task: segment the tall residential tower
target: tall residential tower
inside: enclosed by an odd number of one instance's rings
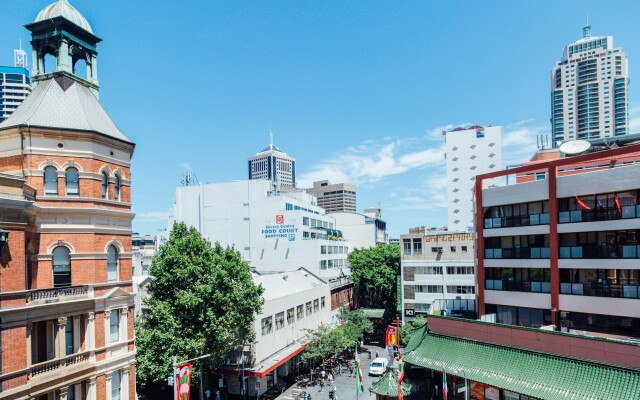
[[[583,29],[583,37],[564,48],[562,59],[556,63],[551,75],[551,122],[554,147],[566,141],[580,139],[587,140],[628,134],[628,56],[619,48],[614,48],[613,36],[591,36],[591,26],[587,24]]]

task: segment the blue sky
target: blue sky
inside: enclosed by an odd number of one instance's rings
[[[614,35],[615,43],[630,55],[630,98],[632,131],[640,131],[640,102],[634,78],[639,76],[640,39],[640,1],[563,1],[423,1],[419,2],[327,1],[191,1],[70,0],[90,22],[96,34],[105,40],[98,46],[101,101],[119,128],[137,144],[132,169],[133,185],[134,231],[152,234],[166,225],[182,170],[189,167],[201,182],[221,182],[246,178],[246,159],[267,144],[270,125],[277,145],[296,158],[298,178],[302,183],[321,178],[358,184],[358,210],[380,204],[392,236],[397,236],[415,225],[441,226],[446,223],[446,195],[441,130],[469,123],[504,126],[503,164],[525,161],[535,150],[535,135],[549,133],[549,74],[565,45],[579,38],[587,13],[595,35]],[[1,1],[0,65],[12,64],[12,51],[21,38],[28,51],[29,33],[22,27],[52,0]]]

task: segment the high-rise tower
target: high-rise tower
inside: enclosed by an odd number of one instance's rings
[[[271,181],[278,182],[280,186],[292,187],[296,187],[295,162],[295,158],[291,157],[273,144],[273,136],[270,132],[270,144],[259,152],[254,156],[248,159],[248,179],[267,179]]]
[[[628,56],[619,48],[614,48],[613,36],[591,36],[591,27],[588,23],[583,29],[583,37],[564,48],[562,59],[556,63],[551,75],[551,124],[554,147],[566,141],[581,139],[587,140],[628,134]]]

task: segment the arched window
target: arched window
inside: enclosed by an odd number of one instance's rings
[[[115,190],[115,196],[114,200],[119,201],[120,199],[120,177],[116,175],[115,178],[114,186]]]
[[[118,281],[118,253],[116,247],[112,245],[110,245],[107,250],[107,257],[108,281]]]
[[[53,195],[58,196],[58,181],[57,172],[56,168],[52,166],[47,166],[44,171],[44,195]]]
[[[108,197],[108,177],[106,172],[103,172],[102,175],[102,197],[103,199],[107,199]]]
[[[60,246],[53,250],[52,266],[53,272],[53,287],[62,287],[71,286],[71,271],[70,252],[68,248]]]
[[[66,192],[66,196],[79,196],[79,178],[78,169],[71,167],[66,170],[65,178]]]

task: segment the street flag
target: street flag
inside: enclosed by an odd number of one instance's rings
[[[443,400],[447,400],[448,391],[447,382],[447,378],[445,369],[443,369],[442,372],[443,380],[442,385],[443,389]]]
[[[595,197],[594,195],[595,199],[595,200],[598,206],[601,210],[604,210],[605,208],[604,206],[598,198],[596,194]]]
[[[404,377],[404,363],[402,360],[402,356],[400,353],[398,356],[398,400],[403,400],[402,386],[402,382]]]
[[[578,196],[575,196],[578,204],[583,209],[590,210],[591,208],[587,206],[587,205],[578,198]]]
[[[621,212],[621,205],[618,197],[616,193],[614,192],[613,194],[615,202],[618,212]]]
[[[356,367],[356,376],[357,392],[361,392],[360,393],[364,392],[364,386],[362,372],[361,364],[360,360],[358,356],[357,355],[355,359]]]
[[[178,400],[190,400],[190,390],[191,370],[192,366],[191,363],[186,363],[181,365],[177,366],[175,373],[177,374],[177,379],[175,380],[177,383],[175,389],[178,393]]]
[[[385,344],[388,348],[388,346],[393,345],[393,346],[398,345],[398,330],[396,327],[389,325],[386,332]]]

